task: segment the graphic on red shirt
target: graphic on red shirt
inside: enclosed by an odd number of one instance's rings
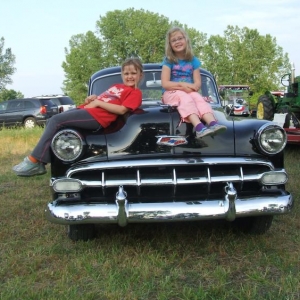
[[[118,105],[122,105],[131,110],[135,110],[141,105],[142,99],[142,92],[138,89],[132,87],[126,86],[123,84],[116,84],[98,96],[97,99],[102,101],[107,102]],[[106,110],[98,107],[94,108],[85,108],[85,104],[81,104],[78,108],[82,109],[86,109],[88,113],[90,113],[95,120],[104,128],[110,125],[110,123],[116,120],[117,115]]]
[[[121,97],[121,95],[124,90],[123,88],[119,87],[119,88],[116,86],[112,86],[106,91],[101,94],[96,98],[99,100],[101,100],[105,102],[109,102],[113,100],[118,99],[118,101]]]

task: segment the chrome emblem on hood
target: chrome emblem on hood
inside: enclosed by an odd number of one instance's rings
[[[185,137],[181,136],[156,136],[158,139],[157,143],[158,145],[175,146],[186,144],[188,143],[188,142]]]

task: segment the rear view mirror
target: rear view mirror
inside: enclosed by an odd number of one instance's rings
[[[146,82],[146,86],[152,88],[157,87],[161,87],[161,80],[151,80]]]

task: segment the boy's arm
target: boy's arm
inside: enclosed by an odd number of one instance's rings
[[[118,115],[123,115],[129,111],[132,111],[136,109],[141,105],[142,101],[142,94],[141,90],[137,89],[133,91],[123,100],[121,105],[119,104],[114,104],[109,102],[105,102],[101,100],[97,99],[94,100],[83,107],[86,108],[94,108],[98,107],[104,109],[109,112]]]
[[[88,104],[83,107],[88,108],[94,108],[99,107],[104,109],[111,113],[113,113],[117,115],[122,115],[129,111],[130,110],[126,107],[122,105],[114,104],[107,102],[102,101],[97,99],[95,99]]]

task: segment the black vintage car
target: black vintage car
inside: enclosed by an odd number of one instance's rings
[[[68,226],[68,235],[73,240],[86,240],[95,238],[95,224],[118,224],[125,227],[127,223],[196,221],[222,219],[232,222],[244,231],[261,234],[268,230],[275,215],[288,213],[292,209],[293,197],[284,189],[288,178],[284,165],[284,149],[287,140],[285,131],[279,126],[269,121],[229,116],[224,113],[214,77],[208,71],[201,69],[202,88],[200,93],[211,105],[220,124],[226,125],[228,129],[225,133],[215,136],[207,136],[197,140],[190,124],[180,122],[180,117],[176,108],[163,105],[161,101],[161,68],[159,64],[145,64],[144,69],[145,75],[140,87],[143,93],[143,102],[141,107],[129,115],[120,117],[108,128],[95,132],[66,128],[58,132],[52,140],[51,187],[53,198],[46,207],[46,218],[51,222]],[[89,80],[89,94],[99,94],[116,82],[121,82],[120,67],[115,67],[98,71]]]

